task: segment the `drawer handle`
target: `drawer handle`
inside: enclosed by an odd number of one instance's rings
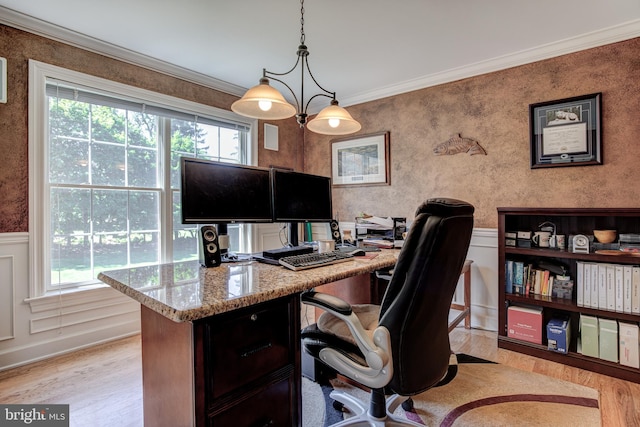
[[[268,349],[272,347],[272,343],[271,342],[267,342],[265,343],[259,344],[255,346],[248,349],[244,350],[240,353],[240,357],[243,358],[251,356],[261,351]]]

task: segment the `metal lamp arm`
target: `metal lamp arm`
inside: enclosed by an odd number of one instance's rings
[[[296,110],[300,112],[300,103],[295,93],[289,85],[282,80],[273,76],[280,76],[285,75],[291,72],[283,73],[277,73],[271,72],[263,68],[263,77],[276,81],[285,86],[290,92],[293,97],[296,104]],[[292,70],[295,69],[299,61],[296,61],[296,64]]]
[[[308,107],[313,99],[317,97],[322,96],[335,100],[335,93],[331,93],[330,91],[331,95],[323,94],[324,93],[319,93],[310,98],[306,104],[304,109],[304,113],[306,114],[308,109]]]

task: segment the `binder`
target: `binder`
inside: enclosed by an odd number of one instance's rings
[[[598,301],[597,308],[603,310],[607,310],[607,265],[603,263],[601,264],[597,264],[597,277],[598,297]]]
[[[631,305],[632,313],[640,314],[640,266],[632,266],[632,301]]]
[[[623,268],[623,313],[632,313],[632,266],[626,265]]]
[[[623,312],[624,306],[624,302],[623,269],[623,265],[619,265],[614,265],[615,298],[615,312]]]
[[[599,308],[599,288],[598,284],[599,270],[598,264],[592,263],[591,266],[591,308]]]
[[[606,264],[606,293],[607,291],[606,300],[606,305],[605,309],[611,311],[616,311],[616,303],[615,280],[615,269],[614,265],[610,264]]]

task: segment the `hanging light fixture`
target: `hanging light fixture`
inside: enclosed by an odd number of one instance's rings
[[[263,75],[258,85],[249,89],[242,98],[234,102],[231,107],[232,111],[244,116],[266,120],[279,120],[294,116],[301,127],[306,126],[311,131],[322,134],[333,135],[343,135],[356,132],[361,129],[361,125],[343,108],[339,106],[334,92],[329,91],[320,86],[311,72],[308,62],[309,52],[305,43],[304,20],[304,0],[301,0],[301,34],[296,63],[290,70],[284,73],[276,73],[263,69]],[[300,99],[296,96],[295,92],[283,81],[279,77],[288,75],[296,69],[299,64],[301,68],[301,84]],[[307,112],[310,102],[317,97],[326,97],[331,99],[330,105],[321,110],[314,119],[307,122]],[[304,95],[304,86],[305,70],[315,84],[322,92],[313,95],[305,104]],[[276,81],[284,85],[291,93],[295,101],[296,107],[286,101],[282,94],[277,90],[269,85],[269,79]]]

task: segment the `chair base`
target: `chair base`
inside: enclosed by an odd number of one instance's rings
[[[386,416],[382,418],[377,418],[371,415],[370,411],[368,411],[368,403],[354,397],[346,393],[339,391],[332,391],[329,396],[342,404],[354,415],[348,419],[332,425],[332,427],[345,426],[377,427],[390,426],[415,426],[424,427],[424,425],[397,417],[392,413],[409,397],[401,396],[396,394],[389,397],[386,401]]]

